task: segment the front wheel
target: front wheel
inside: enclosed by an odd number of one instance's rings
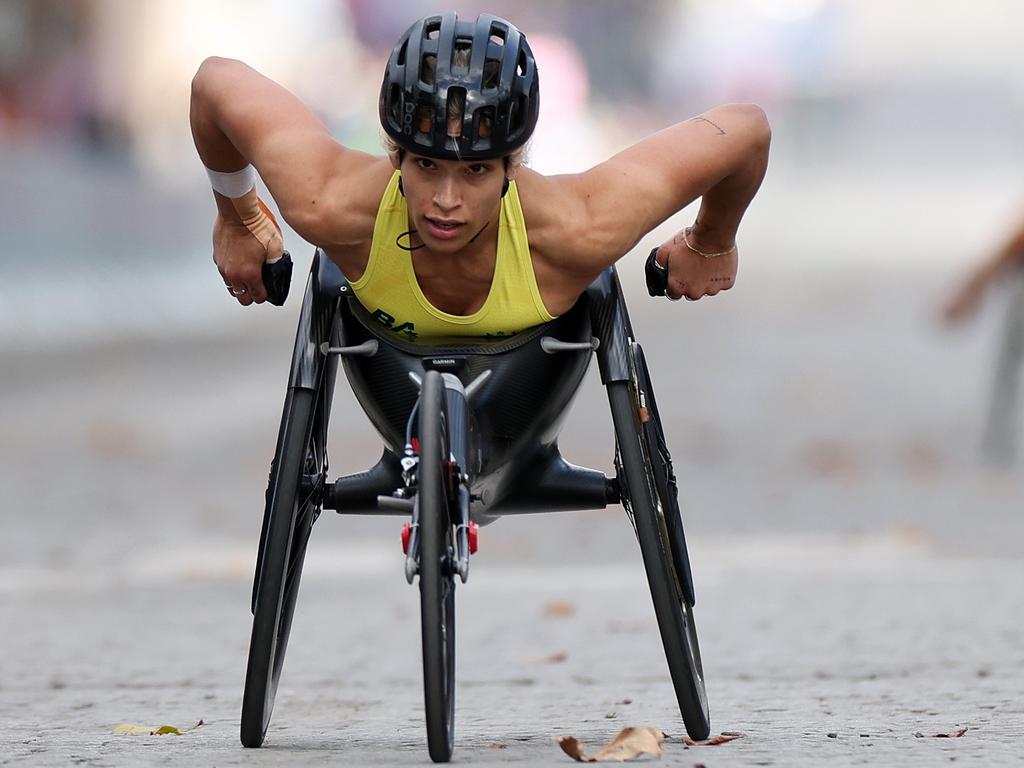
[[[643,421],[652,418],[652,410],[647,409],[629,381],[609,383],[608,391],[617,443],[616,466],[622,491],[622,503],[634,522],[669,670],[681,714],[688,734],[695,740],[706,739],[710,732],[710,720],[700,653],[692,606],[687,599],[687,576],[678,565],[679,558],[673,555],[671,528],[681,520],[667,521],[668,510],[677,510],[676,505],[660,498],[667,484],[659,482]]]
[[[423,666],[428,751],[433,762],[448,762],[452,757],[454,736],[455,624],[454,538],[451,513],[454,498],[448,447],[444,383],[439,373],[432,371],[424,376],[419,411],[419,433],[420,453],[417,474],[418,490],[415,501],[420,528],[419,584],[421,609]]]

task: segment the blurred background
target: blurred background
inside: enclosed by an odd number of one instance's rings
[[[945,297],[1024,215],[1024,83],[1017,52],[1024,11],[1011,0],[930,3],[839,0],[554,0],[526,3],[454,2],[461,15],[487,10],[508,16],[531,37],[543,81],[542,118],[530,153],[533,168],[548,173],[579,171],[659,128],[725,101],[755,101],[766,109],[774,130],[770,172],[741,229],[742,270],[737,289],[713,301],[676,305],[648,300],[640,284],[642,256],[695,215],[686,210],[649,238],[620,265],[650,358],[666,372],[667,405],[695,509],[693,526],[713,531],[799,527],[851,530],[890,525],[936,528],[958,546],[1000,548],[1006,524],[1021,529],[1011,510],[1020,502],[1018,462],[1007,452],[999,466],[986,465],[979,456],[1010,290],[990,302],[978,322],[956,333],[940,329],[937,310]],[[420,0],[268,0],[264,2],[0,0],[0,259],[0,373],[5,486],[22,497],[69,504],[72,489],[41,482],[53,471],[70,472],[102,495],[133,461],[176,485],[171,453],[220,451],[226,464],[261,467],[271,447],[296,309],[240,308],[227,298],[210,259],[211,192],[190,140],[187,116],[190,78],[204,56],[239,57],[298,93],[345,145],[378,152],[377,88],[386,55],[401,30],[435,6]],[[313,249],[290,234],[298,295]],[[583,432],[578,460],[609,464],[609,451]],[[99,512],[131,519],[138,511],[129,493]],[[375,439],[356,412],[354,444],[371,453]],[[212,494],[225,493],[212,464],[200,458]],[[186,497],[176,503],[210,522],[201,502]],[[1014,435],[1019,426],[1012,408],[997,419]],[[181,357],[157,378],[152,360]],[[960,537],[963,525],[985,528],[991,535]],[[599,394],[578,409],[604,410]],[[258,500],[262,468],[246,497]],[[250,518],[232,507],[212,516]],[[225,391],[237,392],[234,408],[222,402]],[[7,557],[25,557],[12,540]],[[259,433],[239,441],[237,429]]]
[[[1020,579],[978,564],[1018,560],[1024,536],[1022,465],[1011,446],[1022,426],[1015,405],[1020,340],[1007,332],[1018,287],[1011,279],[994,291],[973,323],[951,330],[938,320],[943,301],[1024,217],[1024,72],[1019,59],[1024,7],[1014,0],[887,0],[550,0],[449,1],[463,15],[492,10],[526,31],[539,61],[543,107],[530,161],[542,173],[579,172],[653,131],[726,101],[762,104],[774,129],[769,175],[741,226],[739,284],[718,298],[678,304],[648,298],[641,279],[645,253],[694,219],[695,206],[674,217],[619,263],[635,326],[647,352],[680,481],[699,594],[712,595],[701,607],[709,678],[736,689],[716,696],[743,727],[743,704],[768,658],[779,674],[764,684],[765,713],[790,684],[853,692],[865,668],[919,670],[889,678],[949,703],[931,684],[963,661],[964,689],[982,690],[1020,675],[1020,622],[994,598]],[[240,308],[226,293],[211,261],[212,192],[189,138],[190,78],[206,55],[240,58],[296,92],[347,146],[378,152],[377,92],[387,53],[407,24],[440,6],[420,0],[0,0],[0,603],[20,632],[7,635],[0,683],[9,704],[23,694],[43,720],[53,691],[63,688],[68,718],[143,718],[76,708],[80,686],[151,684],[162,695],[193,680],[216,681],[230,750],[248,630],[248,592],[301,292],[313,248],[286,232],[297,271],[288,306]],[[324,519],[317,526],[303,583],[326,621],[345,578],[375,578],[363,595],[390,588],[396,608],[354,604],[382,632],[398,620],[415,633],[413,597],[401,578],[398,522]],[[592,514],[503,520],[482,533],[481,588],[507,589],[486,570],[520,564],[617,564],[640,579],[636,545],[619,508]],[[567,459],[611,471],[613,442],[603,393],[593,370],[562,436]],[[331,469],[341,472],[370,465],[380,443],[344,385],[340,385],[332,421]],[[635,610],[654,657],[661,657],[639,581],[623,621]],[[534,589],[610,583],[532,570]],[[919,665],[911,638],[928,621],[935,654]],[[993,460],[979,450],[986,431],[1001,430],[1007,448]],[[780,575],[773,608],[754,599],[769,572]],[[499,629],[515,619],[477,606],[477,619]],[[1005,394],[990,414],[999,357]],[[309,646],[297,624],[292,655]],[[315,663],[288,662],[319,680]],[[142,685],[135,710],[154,706]],[[987,624],[970,611],[992,609]]]

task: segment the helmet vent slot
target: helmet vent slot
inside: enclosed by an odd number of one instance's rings
[[[419,133],[430,134],[432,130],[432,126],[434,115],[434,111],[432,107],[428,105],[420,105],[417,109],[417,122],[416,131]]]
[[[396,64],[399,66],[404,66],[406,62],[406,56],[408,45],[408,40],[404,41],[399,50],[396,59]]]
[[[452,73],[464,75],[468,73],[471,59],[472,41],[465,39],[460,39],[455,42],[453,49],[451,65]]]
[[[402,122],[401,105],[401,87],[397,83],[393,83],[390,88],[389,104],[390,108],[390,116],[396,126],[401,126]]]
[[[483,68],[481,81],[481,86],[483,90],[492,90],[498,87],[500,82],[501,61],[494,59],[486,59]]]
[[[493,133],[496,116],[496,110],[494,106],[480,107],[475,113],[474,116],[476,122],[475,131],[476,135],[481,139],[490,139]]]
[[[466,98],[466,89],[459,87],[449,87],[447,91],[446,114],[447,121],[446,128],[446,132],[448,136],[462,136],[462,131]]]
[[[435,55],[431,53],[427,53],[422,56],[419,74],[419,80],[424,84],[428,86],[434,85],[436,81],[436,67],[437,59]]]
[[[527,65],[527,61],[525,51],[520,50],[517,60],[516,73],[519,77],[523,77],[526,73]]]
[[[424,24],[424,38],[430,40],[437,40],[439,36],[441,24],[441,19],[433,19]]]
[[[524,97],[520,94],[512,102],[510,106],[509,119],[509,133],[514,134],[518,133],[523,124],[525,116],[524,103]]]

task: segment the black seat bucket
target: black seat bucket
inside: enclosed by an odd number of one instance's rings
[[[358,508],[371,497],[373,483],[395,483],[397,460],[404,447],[407,422],[418,397],[418,387],[410,374],[421,378],[426,370],[439,369],[455,374],[467,387],[483,375],[487,377],[472,398],[477,466],[473,467],[474,517],[485,523],[490,513],[604,508],[608,498],[607,481],[602,473],[568,464],[557,451],[557,436],[592,358],[592,331],[587,296],[583,296],[571,310],[553,321],[508,337],[405,338],[371,316],[353,296],[340,271],[328,257],[320,257],[318,284],[324,297],[340,297],[336,338],[341,346],[354,347],[372,339],[379,342],[374,355],[345,355],[342,365],[357,399],[386,444],[385,455],[375,469],[339,480],[328,506],[344,511],[345,501],[355,502],[348,491],[359,496]],[[578,349],[552,352],[551,340],[580,345]],[[398,486],[394,484],[380,492],[389,493]]]

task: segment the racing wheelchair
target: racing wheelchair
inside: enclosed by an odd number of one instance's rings
[[[415,339],[413,333],[384,325],[361,306],[338,267],[319,249],[314,257],[301,308],[286,397],[268,486],[252,594],[253,623],[241,713],[241,743],[256,748],[265,739],[285,656],[308,538],[322,509],[347,514],[393,514],[405,518],[402,534],[406,580],[419,586],[427,744],[433,761],[448,762],[453,751],[455,702],[455,586],[467,581],[478,526],[510,513],[601,509],[621,502],[638,539],[671,678],[687,733],[694,739],[706,739],[711,727],[693,611],[694,591],[672,465],[642,349],[634,337],[614,266],[601,273],[568,313],[548,323],[507,337]],[[558,452],[558,431],[594,354],[609,401],[615,435],[614,477],[568,463]],[[372,468],[329,481],[326,437],[339,360],[358,401],[385,442],[383,455]]]

